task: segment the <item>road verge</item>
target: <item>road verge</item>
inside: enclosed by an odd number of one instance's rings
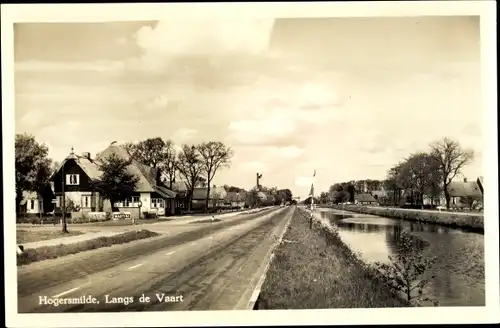
[[[112,236],[105,236],[80,242],[69,244],[63,244],[52,246],[46,246],[32,249],[28,249],[17,255],[17,265],[19,266],[39,261],[58,258],[60,257],[110,246],[119,244],[123,244],[138,240],[154,237],[159,235],[158,233],[147,230],[140,230],[138,231],[132,231]]]
[[[385,284],[377,278],[377,274],[354,255],[351,251],[340,239],[334,231],[315,220],[312,229],[309,231],[309,218],[302,214],[300,210],[296,210],[282,241],[276,250],[261,291],[256,308],[261,309],[308,309],[331,308],[366,308],[405,307],[409,305],[399,297],[388,290]]]

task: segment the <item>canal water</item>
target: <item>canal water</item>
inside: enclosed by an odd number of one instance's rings
[[[435,225],[354,213],[322,208],[318,209],[320,215],[338,227],[339,235],[343,242],[366,263],[381,262],[389,262],[388,256],[395,254],[397,244],[401,231],[406,231],[422,239],[426,245],[423,250],[424,256],[436,256],[436,262],[426,274],[435,276],[428,284],[424,292],[439,302],[439,306],[485,306],[484,244],[484,235]]]

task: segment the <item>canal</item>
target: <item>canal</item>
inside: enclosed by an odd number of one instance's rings
[[[485,306],[484,244],[484,236],[480,234],[434,225],[348,212],[323,208],[318,210],[321,216],[337,226],[339,231],[339,235],[343,242],[364,261],[371,264],[375,262],[388,262],[388,256],[395,254],[397,244],[401,231],[407,231],[425,241],[424,256],[433,256],[437,258],[436,262],[426,275],[430,276],[434,273],[435,277],[428,284],[424,292],[439,302],[439,306]]]

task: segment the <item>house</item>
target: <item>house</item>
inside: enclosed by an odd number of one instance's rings
[[[355,204],[364,205],[379,205],[379,202],[374,197],[374,196],[368,193],[360,193],[354,195]]]
[[[448,186],[448,192],[450,196],[450,202],[452,205],[456,205],[460,203],[460,199],[465,197],[477,200],[479,201],[483,199],[483,190],[482,177],[480,177],[475,181],[467,181],[466,177],[463,181],[452,181]]]
[[[213,186],[215,187],[210,188],[210,194],[208,207],[211,208],[224,205],[224,199],[227,195],[227,193],[223,187],[219,187]],[[192,209],[204,209],[205,207],[208,187],[195,187],[193,191],[192,204]]]
[[[20,203],[20,212],[28,216],[36,216],[40,215],[44,213],[44,209],[43,205],[44,205],[43,199],[41,194],[37,192],[33,192],[23,191],[22,194],[22,199]]]
[[[232,209],[243,208],[245,207],[245,197],[246,197],[245,193],[241,192],[227,192],[227,194],[225,198],[224,199],[224,206],[232,208]]]
[[[56,211],[62,213],[62,196],[65,196],[67,210],[84,216],[87,212],[111,211],[111,205],[109,201],[104,199],[97,191],[93,190],[91,182],[99,179],[102,173],[99,168],[99,164],[112,154],[127,160],[131,160],[131,164],[127,168],[128,172],[138,178],[135,191],[125,199],[114,204],[121,212],[130,212],[133,217],[145,217],[150,214],[159,215],[169,215],[174,213],[176,193],[169,189],[161,183],[158,170],[131,159],[129,154],[124,148],[113,143],[107,148],[101,152],[93,159],[88,152],[77,155],[72,150],[70,154],[61,164],[51,177],[54,187],[54,192],[56,196]]]

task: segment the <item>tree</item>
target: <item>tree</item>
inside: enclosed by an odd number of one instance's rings
[[[191,211],[193,193],[196,185],[200,180],[202,172],[203,174],[204,163],[198,150],[196,146],[192,145],[193,146],[185,145],[182,146],[182,150],[179,155],[177,167],[180,174],[182,176],[185,178],[186,184],[188,191],[188,211]]]
[[[110,201],[113,211],[117,210],[116,209],[115,203],[123,200],[135,192],[136,183],[140,180],[134,175],[129,173],[127,169],[131,162],[130,160],[126,160],[114,154],[110,155],[97,165],[102,173],[100,178],[91,181],[91,187],[101,195],[103,199],[106,199]]]
[[[327,204],[329,201],[329,196],[327,192],[321,192],[319,199],[321,204]]]
[[[207,183],[207,191],[205,203],[205,210],[208,211],[210,195],[210,189],[211,183],[218,169],[222,167],[229,167],[231,163],[231,159],[234,154],[231,148],[228,147],[221,142],[212,141],[203,143],[198,146],[198,150],[201,156],[203,169],[203,172],[206,177]]]
[[[432,266],[436,259],[435,257],[429,258],[424,258],[422,250],[418,245],[418,240],[404,231],[401,234],[396,246],[396,256],[389,256],[390,263],[388,264],[377,262],[375,264],[382,274],[384,279],[390,288],[395,291],[403,294],[408,302],[413,305],[421,305],[423,301],[433,301],[436,306],[437,302],[427,297],[423,292],[423,290],[429,281],[423,277],[424,273]]]
[[[51,161],[48,157],[48,147],[44,144],[38,143],[32,135],[24,134],[16,134],[15,141],[15,160],[16,186],[16,212],[19,213],[20,209],[20,204],[23,197],[23,191],[34,192],[41,192],[44,187],[48,182],[48,180],[52,172]]]
[[[403,188],[401,181],[401,174],[403,163],[399,163],[394,166],[388,170],[387,178],[384,182],[386,189],[391,190],[392,195],[392,199],[393,205],[398,205],[401,201],[401,192]]]
[[[165,160],[166,154],[166,144],[161,137],[157,137],[153,138],[149,138],[140,142],[136,144],[126,146],[130,148],[128,150],[134,159],[146,165],[156,168]]]
[[[442,181],[442,188],[446,201],[446,208],[450,209],[450,196],[448,187],[451,182],[461,170],[465,166],[472,162],[474,157],[474,152],[471,150],[466,150],[462,149],[458,142],[447,138],[442,139],[442,140],[435,142],[430,145],[431,150],[431,154],[436,160],[438,164],[441,183]]]
[[[283,201],[286,202],[291,202],[293,198],[293,197],[292,193],[290,189],[281,189],[277,191]]]
[[[416,202],[418,204],[423,206],[424,195],[432,192],[436,182],[439,183],[439,177],[435,173],[439,170],[439,166],[435,158],[429,154],[423,152],[419,152],[409,156],[400,168],[399,177],[403,186],[411,195],[412,202]]]
[[[165,177],[169,188],[172,190],[173,184],[176,180],[178,165],[178,161],[176,151],[172,142],[169,139],[165,144],[165,155],[162,163],[161,164],[161,170]]]

